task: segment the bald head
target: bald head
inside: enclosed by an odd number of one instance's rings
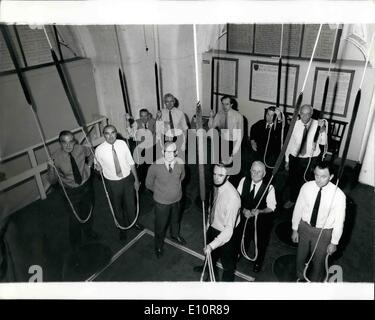
[[[301,121],[305,124],[307,124],[310,120],[313,114],[313,107],[310,105],[305,104],[305,105],[302,106],[299,113],[300,115]]]

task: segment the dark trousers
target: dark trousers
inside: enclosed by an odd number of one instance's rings
[[[230,282],[234,282],[234,274],[236,267],[236,245],[235,236],[237,229],[236,227],[230,240],[222,246],[215,249],[211,252],[212,261],[216,275],[217,271],[216,263],[220,258],[223,268],[222,281]],[[207,232],[207,243],[209,243],[215,239],[221,232],[210,226]]]
[[[155,223],[154,227],[155,235],[155,249],[162,249],[163,247],[165,237],[168,224],[170,220],[171,236],[174,237],[178,237],[180,230],[180,201],[170,204],[161,204],[155,201]]]
[[[307,182],[314,179],[313,171],[316,164],[318,160],[318,157],[312,157],[310,164],[309,162],[309,158],[305,158],[295,157],[291,155],[289,157],[289,175],[290,197],[290,201],[296,202],[300,189],[305,182],[304,178],[304,174],[307,167],[309,163],[309,169],[307,169],[306,176]]]
[[[111,180],[105,179],[106,185],[108,186],[108,190],[110,198],[114,211],[117,220],[121,226],[128,226],[132,222],[135,217],[136,211],[135,197],[134,180],[133,175],[129,174],[128,176],[120,180]],[[120,232],[126,232],[121,230]]]
[[[76,212],[80,219],[85,220],[93,209],[94,203],[94,192],[91,177],[84,184],[78,187],[74,188],[66,188],[67,194]],[[72,246],[73,247],[79,246],[82,242],[82,235],[84,234],[86,237],[90,235],[92,231],[93,216],[85,223],[80,223],[77,219],[73,212],[70,212],[69,217],[69,239]],[[68,203],[66,203],[68,206],[68,210],[72,211]]]
[[[303,280],[303,273],[305,266],[305,264],[310,257],[313,250],[316,244],[319,234],[321,230],[320,228],[311,227],[308,223],[301,221],[298,228],[299,240],[297,252],[297,258],[296,262],[297,272],[297,277]],[[327,248],[331,241],[332,229],[324,229],[315,252],[312,260],[310,263],[307,275],[309,279],[314,282],[323,282],[326,275],[325,272],[325,258],[327,254]]]
[[[259,214],[257,221],[257,241],[258,255],[255,263],[261,265],[264,260],[266,249],[268,245],[272,228],[273,217],[273,213],[266,213],[264,214]],[[248,218],[248,220],[244,237],[244,243],[246,252],[248,251],[251,241],[254,241],[255,223],[255,217]],[[239,233],[237,236],[238,242],[237,246],[239,255],[241,252],[241,245],[242,235],[246,219],[244,216],[241,216],[241,221],[238,229]],[[247,254],[251,257],[253,257],[255,253]]]

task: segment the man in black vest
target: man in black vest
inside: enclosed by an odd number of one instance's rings
[[[247,251],[251,240],[254,239],[255,233],[255,219],[257,218],[256,230],[258,254],[253,267],[253,272],[260,272],[264,258],[267,245],[269,240],[272,223],[273,213],[276,207],[276,200],[274,188],[271,184],[267,189],[267,181],[263,181],[266,171],[264,164],[259,161],[254,161],[251,167],[251,178],[247,177],[242,178],[237,189],[241,197],[241,210],[242,214],[241,221],[240,233],[238,237],[240,242],[242,240],[242,236],[245,225],[246,219],[248,219],[245,233],[244,242],[246,251]],[[239,243],[239,248],[241,248],[241,243]],[[265,194],[262,198],[263,192]]]

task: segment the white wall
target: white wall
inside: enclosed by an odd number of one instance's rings
[[[210,106],[211,80],[211,62],[212,56],[216,56],[234,58],[239,60],[238,89],[238,95],[239,111],[248,119],[249,127],[264,116],[264,108],[270,104],[249,101],[250,73],[250,65],[252,61],[278,62],[278,57],[273,58],[265,57],[233,54],[229,54],[224,51],[226,47],[226,40],[224,36],[216,47],[219,51],[214,53],[210,52],[203,55],[205,62],[203,65],[203,82],[205,86],[202,99],[204,106],[204,113],[208,114]],[[375,82],[375,71],[374,66],[369,65],[366,71],[364,83],[361,92],[361,100],[357,117],[353,131],[351,142],[348,153],[348,159],[358,161],[362,140],[369,111]],[[331,67],[338,67],[355,71],[351,93],[346,117],[333,116],[334,119],[350,123],[355,97],[359,88],[360,83],[365,64],[364,57],[353,45],[344,40],[341,40],[339,54],[342,54],[346,59],[340,59],[343,57],[338,55],[338,62]],[[311,69],[308,76],[303,98],[303,103],[310,104],[313,87],[313,80],[316,67],[328,67],[329,63],[313,61]],[[301,90],[308,66],[309,61],[305,60],[283,59],[283,63],[287,62],[299,65],[299,73],[297,91],[297,97]],[[348,124],[346,130],[341,147],[341,153],[345,143]],[[287,107],[287,112],[293,112],[293,108]],[[349,52],[343,52],[343,48],[350,48]],[[350,52],[356,53],[349,56]]]
[[[31,146],[42,142],[37,129],[30,107],[27,103],[18,79],[15,74],[0,76],[0,155],[1,159]],[[37,111],[46,140],[56,136],[61,130],[78,128],[78,126],[54,65],[33,70],[29,70],[25,74],[30,85],[31,91],[37,106]],[[99,118],[99,112],[91,63],[86,58],[65,64],[80,104],[81,110],[87,123]],[[14,211],[23,207],[29,203],[34,201],[40,196],[34,180],[30,180],[0,193],[0,220]],[[8,161],[0,161],[0,171],[6,173],[6,179],[19,174],[32,167],[27,154]],[[45,149],[41,148],[36,153],[37,164],[43,163],[46,159]],[[59,146],[55,144],[48,147],[52,153]]]
[[[154,67],[156,61],[161,69],[162,77],[160,85],[164,94],[169,92],[175,95],[179,100],[181,109],[191,118],[195,112],[196,98],[193,29],[192,25],[164,25],[160,26],[146,25],[126,25],[117,27],[118,35],[124,66],[133,115],[137,117],[140,109],[145,107],[155,114],[157,109]],[[115,26],[74,26],[72,28],[81,44],[82,50],[93,63],[96,86],[100,110],[103,114],[107,115],[116,126],[121,133],[124,129],[123,117],[125,112],[118,75],[118,70],[120,66],[120,58],[117,46]],[[198,49],[199,61],[201,61],[202,52],[207,50],[212,39],[211,35],[213,26],[207,25],[200,25],[197,29]],[[201,75],[202,71],[200,67],[198,71]]]

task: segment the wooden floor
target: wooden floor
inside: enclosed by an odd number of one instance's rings
[[[202,229],[202,211],[199,206],[197,168],[193,166],[188,166],[188,175],[184,192],[184,208],[181,225],[181,233],[187,241],[186,247],[181,247],[167,239],[164,256],[157,260],[153,251],[153,206],[151,193],[144,191],[140,196],[140,221],[147,229],[143,231],[129,230],[127,241],[119,241],[119,232],[112,219],[101,183],[98,177],[94,177],[95,194],[94,229],[100,234],[100,239],[95,241],[86,241],[77,251],[73,252],[68,241],[68,215],[72,213],[65,210],[64,200],[57,191],[52,191],[46,200],[39,200],[13,214],[0,234],[1,238],[0,278],[2,282],[28,282],[32,274],[31,266],[38,265],[43,269],[43,281],[163,281],[199,281],[201,275],[193,272],[193,267],[202,263],[203,234]],[[348,199],[344,232],[338,251],[330,261],[330,265],[338,265],[342,268],[344,282],[374,282],[373,265],[374,244],[373,239],[375,198],[373,188],[352,182],[350,170],[346,170],[343,189]],[[295,282],[295,261],[296,247],[289,242],[290,223],[292,211],[281,210],[276,213],[270,240],[262,270],[258,273],[252,273],[252,264],[243,258],[238,261],[236,281],[277,282]],[[286,172],[281,172],[275,180],[276,190],[285,190]],[[280,202],[284,200],[287,192],[278,195]]]

